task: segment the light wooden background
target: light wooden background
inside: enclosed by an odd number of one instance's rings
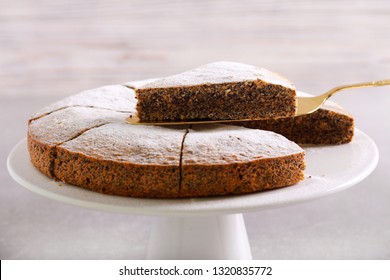
[[[390,78],[390,0],[297,0],[248,0],[208,1],[150,0],[138,1],[112,0],[0,0],[0,259],[41,258],[121,259],[144,258],[152,218],[97,212],[61,204],[35,195],[17,185],[10,177],[6,169],[6,158],[12,147],[26,135],[28,116],[44,106],[79,91],[107,84],[117,84],[132,80],[171,75],[212,61],[229,60],[262,66],[279,73],[293,81],[298,89],[316,94],[340,84]],[[350,190],[312,202],[287,208],[245,214],[248,232],[254,258],[277,259],[390,259],[390,144],[390,88],[363,89],[333,97],[355,116],[357,126],[373,138],[379,148],[381,158],[377,169],[370,177]]]
[[[280,73],[292,80],[300,88],[307,90],[320,89],[346,82],[380,78],[390,71],[390,6],[388,0],[361,1],[357,0],[302,1],[274,0],[257,1],[251,0],[208,1],[204,0],[180,1],[171,0],[161,1],[154,0],[136,1],[115,0],[111,1],[91,0],[78,1],[60,0],[53,1],[41,0],[0,0],[0,95],[68,95],[86,88],[144,78],[173,74],[206,63],[219,60],[231,60],[262,66]]]

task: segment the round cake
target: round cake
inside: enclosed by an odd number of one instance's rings
[[[35,167],[50,178],[101,193],[146,198],[176,198],[242,194],[292,185],[303,179],[305,166],[304,152],[298,145],[281,135],[268,131],[229,125],[161,126],[133,125],[126,123],[126,118],[135,113],[136,101],[133,89],[119,85],[112,85],[82,92],[55,103],[42,109],[30,118],[28,130],[28,148],[32,162]]]

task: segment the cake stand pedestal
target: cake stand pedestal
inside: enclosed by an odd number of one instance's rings
[[[157,216],[151,234],[146,258],[153,259],[251,259],[251,253],[242,213],[285,206],[318,198],[343,190],[356,184],[369,175],[376,167],[378,160],[378,152],[376,144],[365,134],[356,128],[354,140],[350,144],[323,146],[309,146],[305,147],[307,167],[305,179],[296,185],[284,188],[244,195],[189,199],[142,199],[99,194],[91,191],[52,180],[40,173],[30,162],[25,139],[16,145],[9,155],[7,163],[9,172],[15,181],[28,189],[45,197],[73,205],[105,211]]]
[[[147,255],[147,259],[252,259],[250,247],[242,214],[229,214],[225,215],[213,215],[189,217],[170,217],[156,218],[153,225],[148,247]]]

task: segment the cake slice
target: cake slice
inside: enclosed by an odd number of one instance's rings
[[[179,196],[181,148],[181,144],[186,131],[185,129],[176,127],[171,128],[154,126],[135,126],[119,121],[114,123],[110,123],[85,132],[78,137],[64,143],[57,147],[57,156],[54,162],[54,171],[55,177],[62,181],[101,193],[136,197],[155,198],[174,198]]]
[[[32,163],[45,174],[54,179],[52,163],[56,153],[56,146],[68,141],[93,128],[98,127],[107,123],[124,120],[128,114],[104,109],[84,107],[67,107],[56,111],[37,119],[29,121],[28,132],[28,149],[31,156]]]
[[[250,193],[262,190],[284,187],[297,183],[304,178],[305,161],[304,152],[298,145],[282,136],[272,132],[227,125],[195,125],[190,129],[183,142],[182,155],[180,197],[192,197]]]
[[[240,63],[228,62],[215,62],[188,71],[180,74],[152,81],[135,88],[136,96],[138,100],[137,107],[138,118],[142,121],[157,121],[201,119],[217,120],[222,119],[247,119],[274,118],[294,116],[296,111],[296,94],[293,83],[266,69]]]
[[[354,118],[342,107],[333,101],[327,100],[321,108],[310,114],[300,116],[274,119],[259,120],[246,122],[238,122],[233,124],[236,125],[257,129],[268,130],[283,135],[290,140],[300,144],[342,144],[351,142],[354,134]],[[308,97],[309,95],[298,91],[296,96]]]

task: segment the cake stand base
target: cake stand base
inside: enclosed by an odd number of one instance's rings
[[[252,259],[252,257],[246,230],[244,220],[242,214],[232,214],[228,215],[224,215],[185,217],[165,217],[155,218],[148,246],[147,255],[147,259],[245,259]]]

